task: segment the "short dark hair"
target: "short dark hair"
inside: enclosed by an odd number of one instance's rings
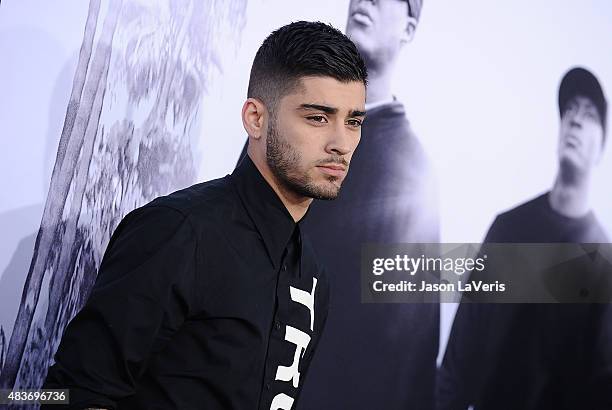
[[[330,25],[319,22],[297,21],[284,26],[271,33],[263,42],[256,54],[251,70],[247,96],[261,100],[272,113],[275,109],[276,102],[293,90],[298,86],[302,77],[311,76],[331,77],[342,82],[360,81],[367,86],[367,70],[365,64],[354,43],[345,35]]]

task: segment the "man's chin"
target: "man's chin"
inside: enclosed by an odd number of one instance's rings
[[[346,34],[356,46],[361,54],[366,53],[371,48],[370,44],[372,40],[369,36],[373,35],[369,32],[368,27],[363,27],[354,22],[347,25],[347,32]]]
[[[572,171],[576,171],[580,169],[580,160],[576,152],[568,150],[561,155],[560,162],[560,167]]]
[[[311,198],[318,200],[327,201],[332,201],[337,199],[338,195],[338,193],[333,194],[325,193],[327,194],[322,194]]]
[[[334,200],[338,197],[340,189],[340,183],[335,183],[330,181],[324,184],[318,185],[310,188],[311,194],[311,198],[321,200]]]
[[[334,200],[338,197],[339,193],[339,188],[334,190],[326,189],[319,189],[312,191],[312,193],[311,198],[319,200],[324,200],[329,201]]]
[[[575,156],[571,155],[563,155],[560,161],[560,171],[561,177],[566,183],[571,184],[575,183],[579,176],[583,174],[585,170],[581,167],[580,162]]]
[[[290,190],[295,194],[301,197],[322,200],[333,200],[337,198],[340,188],[339,184],[330,181],[314,184],[311,181],[307,183],[303,182],[292,181],[285,184],[286,188]]]

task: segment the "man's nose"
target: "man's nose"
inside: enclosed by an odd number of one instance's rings
[[[349,130],[343,125],[336,129],[327,146],[327,152],[335,154],[342,156],[346,155],[350,153],[352,149],[351,140],[356,137],[352,134],[353,132]]]
[[[571,127],[582,128],[582,119],[579,115],[578,113],[574,114],[570,117],[570,125]]]

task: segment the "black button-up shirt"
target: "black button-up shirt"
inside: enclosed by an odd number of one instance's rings
[[[310,245],[283,204],[247,156],[231,176],[199,184],[153,201],[126,216],[114,233],[100,267],[98,278],[86,305],[67,327],[44,386],[45,388],[70,388],[70,408],[100,407],[124,409],[294,409],[308,368],[325,323],[329,299],[327,278],[315,261]]]

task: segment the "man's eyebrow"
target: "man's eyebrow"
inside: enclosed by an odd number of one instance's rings
[[[594,103],[592,103],[590,99],[586,99],[584,102],[584,107],[587,109],[596,109],[596,107]]]
[[[297,109],[311,110],[315,110],[322,111],[328,114],[335,114],[338,112],[338,108],[317,104],[301,104]],[[366,113],[365,111],[357,110],[352,110],[348,113],[350,117],[364,117]]]
[[[318,104],[302,104],[297,108],[300,109],[311,110],[315,110],[322,111],[328,114],[336,114],[338,111],[338,109],[334,107],[327,106]]]

